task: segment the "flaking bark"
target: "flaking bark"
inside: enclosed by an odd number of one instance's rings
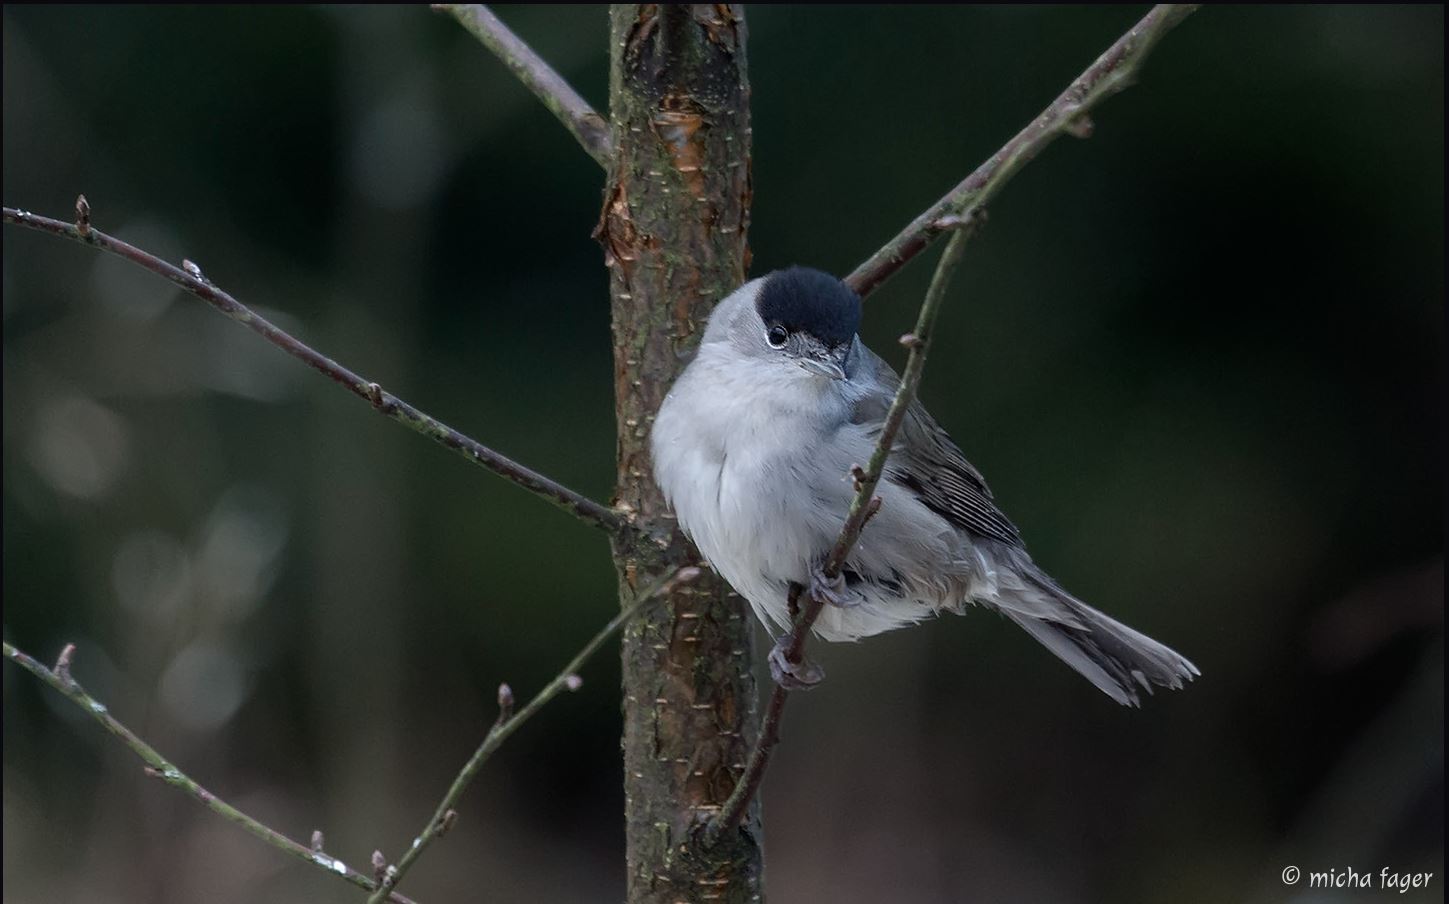
[[[617,506],[641,530],[620,535],[614,544],[623,601],[671,569],[697,561],[697,554],[680,533],[652,479],[647,440],[656,411],[696,343],[714,303],[743,282],[748,263],[746,236],[751,198],[749,103],[743,11],[736,5],[614,5],[611,12],[611,121],[615,151],[597,235],[610,270],[618,437]],[[752,624],[740,599],[711,572],[628,626],[623,637],[624,753],[629,902],[758,901],[763,897],[758,807],[747,813],[739,829],[713,848],[703,845],[703,826],[730,795],[759,727],[751,647]]]

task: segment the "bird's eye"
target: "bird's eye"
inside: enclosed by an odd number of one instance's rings
[[[778,349],[784,347],[788,338],[788,331],[782,326],[777,324],[771,327],[767,333],[767,342],[773,347]]]

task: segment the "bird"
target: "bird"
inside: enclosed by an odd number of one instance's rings
[[[1140,692],[1159,687],[1178,689],[1201,673],[1181,654],[1096,610],[1072,595],[1031,559],[1018,529],[998,507],[983,476],[918,400],[909,405],[875,490],[881,503],[832,582],[822,570],[857,493],[853,472],[870,459],[901,378],[859,339],[862,299],[841,280],[820,270],[794,265],[745,282],[715,305],[697,349],[663,400],[652,425],[649,443],[655,481],[680,526],[712,568],[741,595],[777,641],[768,658],[774,680],[788,688],[812,686],[823,674],[811,663],[793,662],[783,651],[792,623],[790,586],[807,587],[826,603],[812,629],[825,641],[853,641],[922,621],[943,612],[961,613],[971,604],[996,611],[1019,626],[1120,705],[1140,706]]]

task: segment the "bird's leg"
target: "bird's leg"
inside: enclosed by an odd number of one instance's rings
[[[862,603],[862,597],[848,589],[843,572],[832,577],[826,575],[820,563],[812,563],[808,593],[814,598],[838,608],[852,608]]]
[[[799,690],[808,689],[820,683],[824,677],[824,671],[819,665],[804,657],[802,649],[792,651],[792,640],[795,630],[787,630],[777,638],[767,657],[772,677],[779,686],[786,690]],[[800,599],[807,591],[800,583],[790,582],[788,586],[787,602],[790,624],[798,627],[801,616]],[[811,565],[810,593],[815,593],[820,567],[817,563]],[[829,594],[834,591],[822,584],[822,592]],[[819,597],[824,600],[830,596]]]
[[[803,658],[798,662],[791,662],[788,650],[790,635],[788,631],[780,637],[770,651],[767,657],[772,677],[776,683],[788,690],[800,690],[812,688],[824,679],[824,671],[819,665],[808,659]]]

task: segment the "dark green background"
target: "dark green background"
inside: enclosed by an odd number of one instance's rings
[[[1007,622],[982,611],[819,653],[830,681],[793,703],[765,794],[769,891],[776,902],[1141,901],[1310,900],[1279,880],[1284,867],[1435,872],[1426,901],[1443,897],[1443,8],[1206,8],[1166,38],[1136,86],[1101,109],[1091,141],[1060,140],[1009,185],[957,276],[922,390],[925,402],[982,470],[1044,566],[1078,595],[1196,660],[1202,680],[1120,710]],[[78,679],[206,786],[299,839],[322,827],[331,852],[362,868],[375,846],[397,857],[492,719],[499,680],[529,696],[615,609],[607,545],[586,527],[394,424],[162,281],[79,246],[4,228],[4,635],[43,658],[76,641]],[[209,278],[363,374],[480,440],[602,500],[610,493],[614,452],[606,275],[593,240],[603,173],[487,51],[449,19],[420,8],[41,8],[4,8],[4,203],[66,218],[84,190],[98,226],[174,260],[195,259]],[[845,273],[1026,123],[1146,8],[751,8],[756,275],[796,261]],[[359,901],[347,886],[282,856],[143,775],[127,751],[10,664],[4,670],[4,897],[7,902]],[[517,733],[465,798],[458,829],[430,852],[406,885],[421,901],[612,901],[624,888],[617,661],[612,648],[584,671],[585,685]],[[605,8],[505,8],[499,12],[597,106],[606,102]],[[895,362],[931,267],[918,262],[869,301],[863,336]]]

